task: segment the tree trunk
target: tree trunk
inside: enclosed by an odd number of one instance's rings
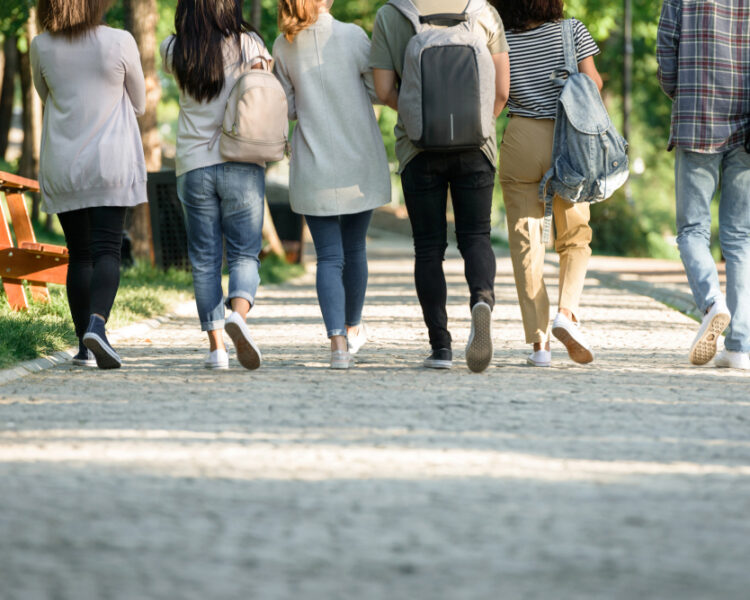
[[[25,33],[27,51],[21,54],[19,62],[23,110],[23,130],[24,134],[19,169],[20,175],[33,179],[38,179],[40,155],[42,123],[42,102],[33,85],[30,55],[31,40],[37,35],[36,9],[31,7]],[[33,222],[38,222],[40,215],[40,199],[39,194],[30,194],[33,200],[31,217]]]
[[[251,23],[259,32],[261,28],[262,12],[262,0],[253,0],[251,10]]]
[[[138,119],[145,155],[147,171],[157,171],[161,169],[161,144],[157,120],[157,108],[161,94],[161,90],[156,67],[156,53],[157,49],[156,30],[158,15],[156,0],[124,0],[126,28],[134,35],[140,54],[146,85],[146,113]],[[133,252],[135,256],[153,261],[153,251],[150,219],[148,206],[144,204],[134,209],[130,233],[133,243]]]
[[[4,159],[8,148],[9,138],[12,116],[15,85],[15,77],[18,70],[18,53],[17,46],[18,40],[16,36],[6,35],[3,44],[2,51],[4,58],[4,65],[0,95],[0,159]]]

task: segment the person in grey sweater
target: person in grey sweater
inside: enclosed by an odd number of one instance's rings
[[[318,265],[317,278],[318,297],[331,347],[331,368],[346,369],[353,364],[353,356],[366,340],[366,332],[361,321],[368,276],[366,249],[366,235],[373,209],[390,201],[390,177],[385,150],[372,106],[374,91],[369,66],[370,41],[359,26],[337,22],[329,12],[332,1],[281,0],[279,4],[279,24],[282,33],[273,45],[274,70],[287,95],[290,121],[297,121],[292,138],[290,198],[292,211],[305,215],[316,249]]]
[[[48,0],[39,0],[38,7],[40,27],[44,32],[32,41],[30,52],[34,85],[45,105],[43,124],[39,177],[44,210],[59,217],[69,251],[67,283],[68,300],[79,343],[79,351],[73,362],[80,365],[119,368],[122,360],[106,339],[105,326],[119,286],[120,254],[126,209],[146,202],[146,172],[144,154],[136,118],[145,111],[145,84],[137,44],[129,33],[100,25],[110,3],[106,0],[67,0],[65,8]]]

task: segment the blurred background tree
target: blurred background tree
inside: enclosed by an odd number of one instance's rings
[[[673,158],[665,149],[668,136],[670,104],[659,88],[656,76],[655,41],[661,3],[650,0],[631,0],[633,22],[633,93],[630,135],[632,174],[630,202],[622,191],[609,201],[593,207],[594,244],[596,252],[639,256],[677,257],[674,245]],[[106,19],[110,25],[130,29],[138,41],[148,85],[148,111],[140,121],[149,169],[172,166],[178,109],[178,92],[173,79],[162,74],[157,44],[172,32],[176,0],[116,0]],[[33,106],[24,95],[29,35],[34,32],[30,19],[31,0],[3,0],[0,10],[0,34],[2,38],[0,111],[0,167],[17,172],[22,169],[29,174],[39,167],[34,161],[35,144],[31,142],[38,138]],[[566,11],[586,24],[603,52],[596,60],[605,80],[604,98],[611,115],[620,128],[623,122],[624,0],[566,0]],[[332,13],[341,20],[356,23],[371,33],[376,11],[386,0],[335,0]],[[269,49],[277,35],[276,0],[246,0],[246,17],[257,26]],[[395,162],[392,131],[396,116],[389,108],[379,110],[380,124],[390,159]],[[495,224],[502,230],[504,218],[500,188],[496,186]],[[147,235],[148,219],[134,220],[136,243]],[[498,120],[499,134],[504,130],[506,119]],[[30,140],[19,145],[17,137]],[[23,135],[9,135],[14,131]]]

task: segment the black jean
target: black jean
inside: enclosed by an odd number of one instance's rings
[[[85,332],[91,315],[98,314],[108,319],[119,286],[121,247],[126,208],[122,207],[93,207],[58,214],[69,252],[69,264],[67,278],[67,292],[69,305],[77,336],[81,338]]]
[[[451,191],[458,247],[464,260],[464,274],[470,290],[470,307],[481,301],[494,308],[494,288],[496,261],[490,240],[492,200],[495,170],[481,150],[445,153],[423,152],[408,163],[402,174],[402,185],[413,234],[415,251],[415,283],[425,322],[428,328],[430,344],[433,349],[451,348],[451,336],[447,327],[447,287],[442,265],[447,247],[447,229],[446,212],[448,189]]]

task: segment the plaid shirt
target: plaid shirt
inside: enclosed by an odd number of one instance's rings
[[[750,0],[664,0],[659,24],[657,43],[658,76],[662,89],[673,101],[672,121],[669,148],[679,147],[691,151],[707,153],[724,152],[743,145],[746,137],[750,132]]]

